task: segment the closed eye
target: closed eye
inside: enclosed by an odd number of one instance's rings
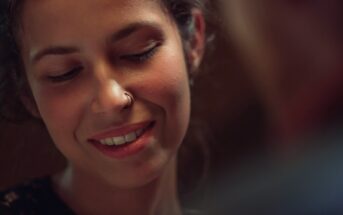
[[[160,46],[162,44],[158,43],[154,43],[152,47],[148,48],[149,49],[142,51],[144,52],[129,54],[120,56],[120,58],[126,60],[136,63],[142,63],[150,59],[156,52]]]
[[[48,79],[52,82],[56,83],[60,82],[64,82],[70,80],[74,78],[82,71],[83,67],[81,66],[77,67],[76,67],[60,75],[52,76],[53,75],[48,76]]]

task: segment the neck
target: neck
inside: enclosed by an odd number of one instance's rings
[[[67,205],[78,214],[86,215],[101,214],[116,214],[127,215],[131,214],[152,215],[176,215],[181,214],[180,206],[178,200],[176,182],[176,161],[174,160],[169,162],[168,166],[159,177],[143,186],[132,188],[127,188],[123,189],[106,184],[86,174],[75,171],[75,168],[69,167],[62,173],[54,177],[54,182],[55,190]]]

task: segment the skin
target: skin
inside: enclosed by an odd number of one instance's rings
[[[342,29],[340,25],[342,1],[337,0],[327,1],[323,0],[313,1],[291,1],[281,0],[277,1],[269,0],[254,1],[250,0],[232,0],[223,2],[227,23],[228,31],[250,69],[252,78],[255,82],[258,90],[271,116],[273,126],[280,137],[285,139],[298,137],[309,131],[315,131],[327,123],[331,114],[330,108],[333,102],[339,100],[343,79],[342,70],[343,44]]]
[[[180,214],[180,209],[176,193],[176,154],[188,127],[190,111],[190,90],[185,58],[189,58],[192,68],[197,68],[202,56],[204,31],[204,23],[200,11],[193,11],[196,29],[188,55],[184,56],[181,38],[176,25],[163,8],[158,1],[138,0],[43,0],[39,1],[26,1],[23,8],[22,27],[19,35],[23,60],[29,84],[35,100],[26,103],[29,110],[43,120],[55,144],[69,162],[65,171],[54,176],[54,188],[63,200],[78,214]],[[103,131],[150,120],[156,121],[146,149],[123,159],[108,158],[87,141],[92,136]],[[136,101],[130,108],[124,108],[127,102],[123,91],[129,91]],[[151,49],[155,50],[149,56],[140,61],[131,57]],[[128,34],[117,34],[134,25],[135,29]],[[44,50],[53,47],[59,47],[58,51],[48,53]]]

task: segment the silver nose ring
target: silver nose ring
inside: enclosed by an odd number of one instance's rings
[[[124,107],[125,109],[130,107],[132,106],[134,102],[134,98],[133,98],[132,94],[128,93],[130,92],[125,91],[124,94],[126,98],[126,103]]]

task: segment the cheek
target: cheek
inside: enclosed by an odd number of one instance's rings
[[[155,60],[147,70],[140,74],[143,77],[138,77],[136,86],[140,90],[137,92],[143,92],[147,94],[146,96],[150,95],[157,100],[156,102],[164,105],[162,106],[174,109],[180,104],[189,103],[189,89],[188,76],[187,72],[186,65],[181,45],[172,43],[164,49],[160,50],[162,54],[158,55]],[[145,81],[139,81],[139,79],[143,80]]]
[[[33,87],[33,93],[40,113],[41,117],[55,142],[63,142],[70,141],[73,137],[73,133],[79,124],[79,120],[82,116],[82,101],[85,94],[80,92],[80,90],[77,90],[77,84],[69,87],[61,89],[52,89],[41,87]],[[67,93],[72,92],[74,93]]]
[[[150,98],[153,103],[157,104],[165,109],[165,111],[176,114],[177,113],[183,114],[184,112],[188,112],[188,108],[190,104],[190,99],[188,83],[187,76],[183,74],[175,74],[175,71],[169,71],[170,69],[169,67],[168,69],[160,72],[159,76],[154,77],[150,77],[146,82],[150,84],[141,84],[137,87],[141,93],[143,98]]]
[[[169,131],[172,130],[175,132],[172,132],[175,137],[167,137],[180,143],[188,127],[190,111],[190,93],[188,77],[186,66],[184,60],[183,55],[179,55],[177,56],[170,56],[160,60],[149,72],[144,73],[144,78],[137,77],[137,81],[135,85],[135,92],[139,97],[144,99],[148,102],[151,103],[161,109],[164,116],[164,123],[166,131],[166,135],[172,133]],[[138,80],[145,80],[143,82]]]

